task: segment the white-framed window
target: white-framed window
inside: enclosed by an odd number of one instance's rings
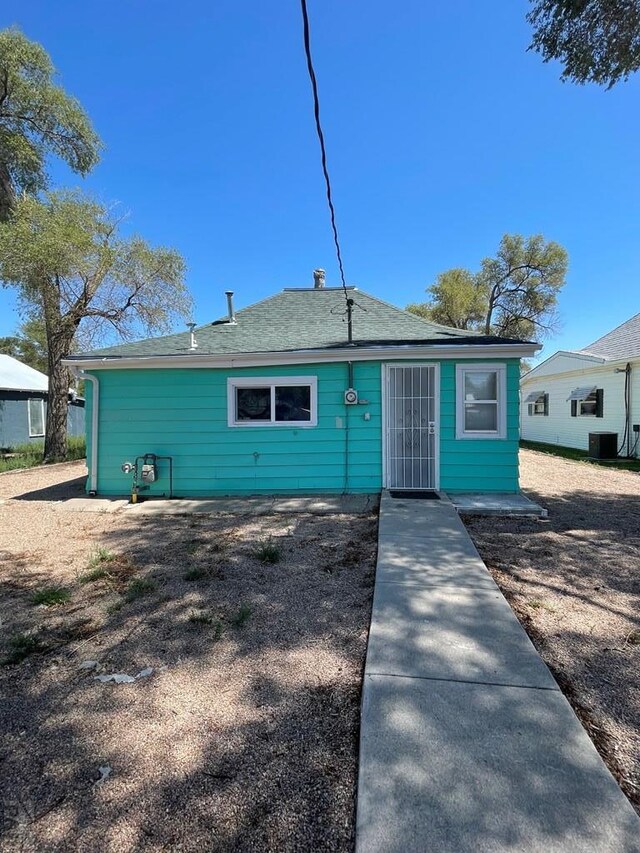
[[[28,401],[28,413],[29,437],[43,437],[45,433],[45,425],[44,402],[42,398],[30,398]]]
[[[281,377],[230,377],[227,382],[228,398],[228,426],[256,427],[265,426],[313,427],[317,425],[317,376],[283,376]]]
[[[584,399],[578,401],[578,415],[581,416],[596,417],[598,405],[598,396],[597,391],[593,391]]]
[[[593,386],[577,387],[569,396],[571,416],[590,417],[602,418],[604,414],[604,390]]]
[[[457,364],[456,369],[456,437],[460,439],[469,438],[487,438],[491,439],[506,438],[506,364]]]
[[[548,416],[549,412],[549,395],[543,392],[537,396],[530,395],[531,400],[528,404],[528,412],[529,416]]]

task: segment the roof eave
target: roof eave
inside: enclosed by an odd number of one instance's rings
[[[39,388],[29,387],[0,385],[0,391],[10,391],[22,393],[37,393],[44,394],[48,393],[48,388]]]
[[[83,369],[180,368],[231,368],[310,363],[381,360],[391,358],[397,359],[490,358],[511,358],[530,357],[541,348],[539,344],[532,343],[502,344],[455,344],[383,346],[362,348],[346,347],[339,349],[314,349],[280,352],[233,353],[208,354],[195,353],[167,355],[129,356],[72,356],[62,360],[66,366]]]

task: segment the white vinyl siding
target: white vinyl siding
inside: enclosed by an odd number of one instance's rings
[[[599,431],[617,432],[621,444],[625,426],[624,405],[624,373],[616,373],[615,369],[624,369],[624,364],[618,363],[588,368],[582,370],[563,373],[554,376],[548,375],[544,378],[545,391],[549,396],[548,417],[529,416],[526,404],[521,407],[521,436],[526,440],[588,450],[589,433]],[[571,417],[571,403],[568,399],[575,389],[588,386],[602,389],[604,398],[603,418],[583,415]],[[640,360],[632,363],[631,384],[631,423],[640,423]],[[532,391],[541,388],[540,376],[536,375],[521,384],[522,400]],[[636,436],[632,432],[632,444]]]
[[[576,353],[558,352],[535,367],[524,377],[524,381],[528,383],[532,390],[536,390],[547,385],[544,377],[549,376],[553,377],[570,372],[576,374],[584,370],[598,369],[604,362],[602,358]]]

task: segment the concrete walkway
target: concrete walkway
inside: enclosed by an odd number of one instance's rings
[[[491,851],[534,851],[542,853],[638,853],[640,849],[640,819],[627,801],[482,562],[451,502],[442,501],[393,500],[384,492],[380,508],[379,549],[373,609],[363,691],[356,843],[357,853],[487,853]]]

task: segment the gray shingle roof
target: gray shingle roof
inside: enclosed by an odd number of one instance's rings
[[[347,329],[344,294],[341,288],[305,289],[287,289],[264,300],[236,312],[237,324],[231,324],[224,318],[196,329],[197,353],[202,355],[265,352],[281,352],[338,348],[347,345]],[[353,312],[353,341],[356,346],[393,345],[412,343],[436,344],[457,343],[513,343],[513,340],[485,336],[432,323],[354,288],[349,288],[349,294],[355,301]],[[179,333],[101,349],[71,357],[70,361],[90,357],[131,357],[185,354],[189,352],[190,336],[188,330]]]
[[[617,327],[588,346],[583,348],[582,353],[600,356],[607,359],[620,359],[640,357],[640,312],[624,323]]]

